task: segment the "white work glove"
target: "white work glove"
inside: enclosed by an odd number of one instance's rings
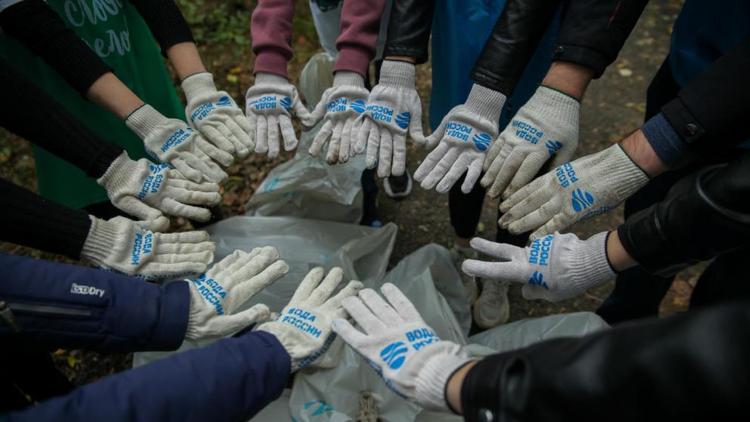
[[[576,297],[592,287],[614,279],[616,275],[608,262],[606,248],[607,232],[598,233],[586,240],[580,240],[575,234],[561,234],[557,233],[534,240],[527,248],[493,242],[479,238],[472,239],[470,243],[473,249],[498,260],[493,262],[470,259],[463,262],[462,269],[464,273],[487,280],[508,281],[523,284],[522,293],[526,300],[539,299],[555,302]]]
[[[382,178],[392,175],[399,176],[403,175],[406,167],[406,142],[407,128],[413,140],[420,145],[425,143],[422,126],[422,104],[415,85],[415,66],[410,63],[397,61],[385,60],[382,65],[379,82],[369,94],[365,113],[360,116],[362,123],[357,136],[355,151],[359,155],[366,150],[366,166],[373,169],[377,164],[377,175]]]
[[[369,93],[365,87],[363,77],[357,73],[346,71],[337,71],[334,77],[333,86],[324,92],[320,101],[307,119],[301,120],[305,126],[312,127],[322,118],[324,123],[313,141],[309,150],[310,155],[316,156],[320,153],[327,142],[328,148],[326,160],[329,164],[344,163],[354,156],[354,145],[362,123],[358,118],[366,109],[366,103]]]
[[[609,211],[625,200],[648,182],[648,177],[628,156],[623,150],[620,145],[616,144],[604,150],[563,165],[538,178],[518,191],[499,205],[504,214],[497,224],[515,234],[537,229],[530,237],[537,238],[566,228],[574,223]]]
[[[115,159],[102,177],[96,182],[105,189],[113,205],[128,214],[143,220],[157,220],[165,214],[183,217],[202,222],[210,220],[210,211],[204,207],[218,204],[221,198],[218,184],[209,182],[197,183],[188,180],[177,171],[164,164],[155,164],[145,159],[134,161],[128,157],[127,152],[123,152],[119,157]]]
[[[228,176],[213,160],[225,166],[231,165],[233,158],[230,154],[217,148],[202,138],[199,133],[190,128],[186,123],[178,119],[168,119],[150,106],[146,104],[131,113],[126,120],[126,125],[138,136],[144,141],[147,152],[160,161],[169,164],[178,170],[187,178],[196,182],[200,182],[204,179],[211,182],[220,182]]]
[[[255,140],[255,153],[268,154],[268,158],[276,158],[280,151],[280,137],[284,142],[284,151],[292,151],[297,147],[298,142],[292,122],[292,110],[299,119],[309,119],[309,112],[302,103],[296,87],[285,78],[274,74],[260,72],[255,75],[255,85],[249,88],[246,94],[246,115]]]
[[[433,410],[448,411],[448,407],[444,396],[445,386],[451,375],[472,360],[461,346],[449,341],[441,341],[432,329],[425,323],[416,309],[404,294],[393,284],[385,283],[380,289],[387,302],[371,289],[364,289],[355,297],[344,300],[343,306],[362,330],[355,329],[346,319],[336,319],[333,324],[333,329],[346,342],[366,359],[385,381],[387,386],[402,397],[416,401],[420,406]]]
[[[91,216],[91,226],[81,252],[81,257],[100,267],[129,275],[137,276],[149,280],[170,280],[199,274],[204,272],[213,258],[215,246],[209,239],[208,233],[201,231],[174,233],[160,233],[147,230],[137,223],[124,217],[118,217],[108,220],[102,220]]]
[[[355,295],[362,287],[362,283],[358,281],[350,281],[336,296],[330,297],[343,278],[343,272],[341,268],[335,266],[324,279],[325,272],[323,268],[317,267],[310,271],[299,285],[290,302],[284,309],[277,320],[265,323],[259,326],[258,330],[265,331],[275,336],[290,355],[292,362],[292,371],[296,371],[311,364],[322,356],[329,348],[335,337],[331,335],[331,321],[336,318],[343,318],[346,314],[341,304],[345,298]]]
[[[245,158],[254,147],[251,135],[251,127],[245,118],[242,111],[228,93],[224,91],[217,91],[212,74],[207,71],[189,76],[182,81],[182,88],[185,93],[187,104],[185,112],[188,120],[193,128],[199,131],[203,137],[219,149],[229,154],[235,154],[240,158]]]
[[[254,323],[265,321],[270,315],[270,309],[262,303],[240,312],[236,312],[238,308],[263,289],[288,272],[289,266],[282,260],[278,260],[279,256],[278,251],[272,247],[254,248],[250,253],[237,250],[223,259],[197,278],[186,280],[190,285],[190,309],[186,335],[186,339],[196,340],[201,339],[214,339],[227,336],[243,329]]]
[[[420,183],[423,188],[428,190],[436,187],[436,191],[442,193],[448,192],[458,179],[466,172],[466,176],[461,188],[462,192],[469,193],[480,176],[486,153],[498,133],[499,118],[506,98],[502,93],[474,84],[465,103],[455,107],[445,116],[436,131],[427,138],[427,145],[434,145],[439,142],[436,148],[430,152],[414,174],[414,179]]]
[[[482,187],[489,188],[488,195],[493,199],[501,194],[506,198],[533,180],[545,163],[551,159],[551,169],[571,160],[576,150],[578,139],[580,105],[577,100],[556,90],[540,86],[528,102],[520,109],[489,150],[483,166],[485,173],[481,181]]]

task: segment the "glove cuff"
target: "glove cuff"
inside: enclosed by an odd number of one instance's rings
[[[189,76],[182,81],[181,86],[185,94],[187,100],[189,103],[192,98],[208,93],[213,93],[217,91],[212,74],[208,72],[201,72]]]
[[[100,186],[104,187],[111,199],[112,194],[117,191],[126,186],[133,176],[137,171],[138,163],[130,159],[126,151],[123,151],[112,163],[103,175],[96,181]]]
[[[86,239],[81,252],[81,257],[86,259],[95,264],[102,266],[106,266],[105,261],[111,254],[115,247],[115,241],[118,237],[118,228],[115,223],[90,216],[91,221],[91,225]]]
[[[255,85],[288,85],[290,81],[286,78],[275,74],[262,72],[255,73]]]
[[[459,344],[447,341],[442,341],[424,349],[413,356],[412,360],[424,362],[423,366],[416,376],[415,390],[417,402],[426,409],[442,411],[450,411],[445,396],[445,391],[448,380],[454,373],[472,359]]]
[[[639,167],[635,163],[625,152],[618,143],[601,152],[607,161],[608,177],[615,181],[613,184],[614,191],[620,201],[623,201],[647,183],[649,179],[645,172]]]
[[[524,107],[525,111],[535,113],[557,123],[578,127],[580,104],[577,100],[556,90],[543,86],[539,86],[534,94]]]
[[[168,121],[168,119],[148,104],[145,104],[137,109],[128,116],[125,121],[127,127],[144,141],[149,134]]]
[[[378,84],[390,85],[404,88],[415,89],[416,71],[415,65],[405,62],[399,61],[385,60],[382,64],[380,72],[380,77]]]
[[[349,71],[337,71],[334,76],[333,87],[346,86],[352,86],[364,88],[364,78],[357,73]]]
[[[469,110],[477,113],[481,116],[486,118],[494,123],[498,123],[506,99],[505,95],[501,93],[474,83],[464,106]]]
[[[570,271],[573,280],[582,287],[587,288],[606,282],[616,277],[616,274],[611,267],[606,252],[606,243],[608,232],[605,231],[597,234],[582,242],[580,247],[574,257]]]

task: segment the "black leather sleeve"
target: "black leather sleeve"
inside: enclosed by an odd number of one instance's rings
[[[668,276],[695,262],[709,259],[719,254],[749,245],[750,235],[750,152],[745,152],[728,164],[706,168],[682,180],[673,187],[666,199],[629,217],[625,223],[618,228],[618,233],[623,246],[640,265],[649,272]]]
[[[667,318],[644,320],[575,339],[556,339],[534,345],[527,348],[487,357],[470,370],[462,386],[461,399],[466,421],[550,421],[731,420],[747,412],[750,405],[750,356],[750,303],[742,302],[705,309]]]
[[[600,77],[606,68],[616,59],[626,40],[634,28],[649,0],[571,0],[565,13],[559,34],[554,59],[574,63],[590,68],[594,71],[594,78]]]
[[[0,240],[67,256],[78,260],[92,223],[86,212],[69,208],[44,198],[4,179],[0,178],[0,230]]]
[[[130,0],[144,20],[155,38],[159,44],[164,54],[171,47],[176,44],[184,42],[194,42],[192,33],[184,17],[173,0]]]
[[[0,59],[0,122],[1,126],[76,166],[92,178],[99,178],[104,174],[114,160],[123,152],[122,148],[98,137],[67,111],[64,107],[22,75],[12,69],[8,63]]]
[[[405,56],[415,58],[418,65],[424,63],[428,60],[429,42],[435,5],[435,0],[393,0],[391,14],[389,18],[387,39],[385,46],[384,57],[393,56]]]
[[[51,67],[62,76],[65,81],[81,94],[85,96],[91,85],[98,79],[111,70],[71,29],[67,28],[59,15],[42,0],[25,0],[3,10],[0,14],[0,28],[10,37],[15,39],[43,60]]]
[[[666,118],[682,140],[686,142],[695,153],[712,155],[716,152],[750,138],[750,106],[750,78],[750,37],[718,60],[708,69],[690,82],[679,92],[677,97],[665,105],[662,110]]]
[[[472,79],[478,84],[509,96],[512,92],[524,69],[534,53],[540,40],[551,23],[560,0],[509,0],[498,20],[476,63],[471,75]]]

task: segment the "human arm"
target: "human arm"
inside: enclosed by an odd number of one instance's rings
[[[23,411],[7,414],[9,421],[32,421],[58,419],[74,420],[145,421],[161,420],[180,421],[227,421],[248,420],[281,394],[288,381],[290,373],[290,357],[279,341],[269,333],[254,331],[236,337],[224,339],[205,347],[186,351],[128,371],[107,377],[82,387],[67,395],[49,400]]]
[[[465,373],[459,371],[449,383],[449,399],[456,409],[460,408],[466,421],[488,420],[487,415],[498,421],[510,418],[517,420],[637,420],[646,418],[667,419],[724,419],[745,411],[747,401],[746,392],[750,384],[747,374],[748,366],[745,350],[750,347],[750,336],[745,328],[750,319],[747,303],[729,304],[662,319],[652,319],[626,325],[575,339],[557,339],[485,358]]]

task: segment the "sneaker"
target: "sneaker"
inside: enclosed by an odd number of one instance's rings
[[[461,269],[463,261],[467,259],[477,259],[478,255],[476,251],[470,248],[467,248],[454,245],[450,252],[453,262],[461,277],[462,283],[470,305],[474,303],[477,299],[478,293],[477,282],[475,277],[464,273]]]
[[[509,281],[500,281],[482,280],[482,290],[480,296],[474,304],[473,313],[475,324],[483,329],[487,329],[492,328],[507,322],[509,318],[509,308],[508,293]]]
[[[383,180],[383,187],[387,196],[394,199],[400,199],[404,198],[410,194],[412,190],[413,182],[410,174],[407,169],[404,174],[400,176],[389,176]]]

